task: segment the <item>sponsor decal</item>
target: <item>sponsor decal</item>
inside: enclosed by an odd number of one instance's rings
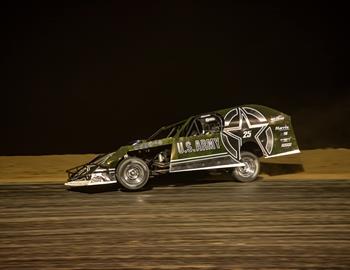
[[[209,118],[205,118],[205,122],[207,123],[211,122],[216,121],[216,118],[214,117],[207,117]]]
[[[292,145],[291,141],[290,143],[282,143],[281,146],[283,148],[291,147]]]
[[[281,138],[280,141],[284,143],[289,142],[291,141],[291,137],[287,137],[289,138]]]
[[[177,142],[177,149],[179,154],[183,154],[190,153],[207,151],[212,150],[220,149],[220,143],[219,138],[208,138],[210,139],[205,139],[195,140],[193,144],[191,141],[179,142]]]
[[[272,124],[278,121],[282,121],[286,118],[282,115],[277,115],[279,116],[273,117],[271,118],[270,121]]]
[[[285,126],[277,126],[276,125],[275,130],[280,131],[285,131],[289,130],[289,126],[287,125],[283,125]]]
[[[148,142],[135,145],[134,144],[134,149],[137,150],[143,149],[146,148],[154,147],[159,146],[163,144],[162,140],[154,140],[156,141],[152,141]]]

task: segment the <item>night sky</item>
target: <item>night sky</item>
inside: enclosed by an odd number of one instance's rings
[[[267,5],[234,4],[228,1],[127,1],[116,1],[109,3],[78,4],[74,1],[65,6],[62,1],[32,2],[5,1],[2,5],[3,30],[2,35],[2,61],[5,68],[2,83],[2,118],[0,155],[87,153],[109,152],[135,139],[147,137],[161,126],[184,119],[191,115],[239,105],[256,103],[272,107],[291,115],[301,149],[324,147],[350,147],[349,25],[348,9],[339,5],[323,2],[313,6],[291,4]]]

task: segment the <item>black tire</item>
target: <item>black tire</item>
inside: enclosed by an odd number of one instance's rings
[[[258,157],[254,154],[250,152],[242,151],[241,154],[241,158],[240,162],[244,163],[246,165],[243,167],[238,167],[234,168],[233,173],[232,173],[236,180],[240,182],[251,182],[256,180],[258,175],[260,171],[260,163]]]
[[[149,177],[149,169],[146,163],[141,159],[134,157],[130,157],[120,162],[116,169],[116,176],[119,183],[125,188],[129,190],[138,190],[144,187],[148,181]]]

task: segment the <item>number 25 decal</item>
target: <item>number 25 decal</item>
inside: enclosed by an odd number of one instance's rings
[[[252,135],[250,130],[246,131],[244,131],[243,134],[243,138],[250,138],[251,136]]]

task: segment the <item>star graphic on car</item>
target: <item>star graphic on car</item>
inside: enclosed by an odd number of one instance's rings
[[[242,140],[246,138],[254,138],[259,145],[266,154],[267,145],[269,149],[267,152],[272,152],[270,151],[272,143],[270,139],[267,139],[268,143],[263,147],[263,139],[259,137],[267,130],[268,122],[266,118],[258,111],[248,107],[244,107],[242,108],[237,108],[227,113],[224,119],[224,123],[225,127],[222,133],[222,140],[227,150],[232,156],[238,160],[240,159],[240,149],[242,145]],[[266,136],[270,135],[270,132],[266,132]]]

